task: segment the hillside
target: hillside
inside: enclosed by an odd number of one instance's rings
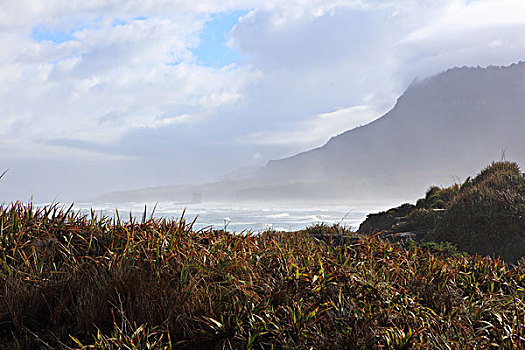
[[[247,178],[199,185],[168,186],[115,193],[98,198],[99,201],[140,201],[157,200],[189,201],[194,193],[199,193],[205,201],[241,200],[246,201],[306,201],[331,203],[338,202],[347,204],[351,201],[397,199],[409,200],[416,197],[427,188],[427,183],[448,184],[459,178],[464,178],[491,161],[499,159],[503,153],[520,163],[525,163],[525,65],[525,61],[508,67],[470,68],[454,68],[435,76],[413,83],[399,99],[391,111],[367,125],[350,130],[332,138],[324,146],[284,159],[271,161],[263,168]]]
[[[508,67],[470,68],[455,68],[430,78],[413,83],[398,100],[393,109],[382,117],[369,124],[346,132],[331,139],[322,147],[287,158],[268,162],[267,166],[259,172],[258,178],[270,182],[303,181],[334,181],[349,182],[350,187],[375,186],[378,190],[399,186],[411,191],[419,190],[429,182],[450,183],[453,176],[464,177],[491,161],[500,158],[503,150],[517,161],[525,161],[525,75],[525,61]]]

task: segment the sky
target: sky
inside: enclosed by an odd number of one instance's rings
[[[263,166],[271,159],[278,159],[322,145],[331,137],[373,120],[388,111],[411,82],[456,66],[508,65],[525,59],[525,1],[521,0],[208,0],[45,0],[0,0],[0,170],[10,169],[0,181],[0,200],[68,201],[86,199],[111,191],[162,185],[211,181],[233,173]]]

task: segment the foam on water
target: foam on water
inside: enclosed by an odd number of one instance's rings
[[[290,217],[290,214],[285,212],[286,213],[282,213],[269,215],[268,214],[267,218],[279,218]]]
[[[196,218],[194,229],[213,227],[218,229],[226,227],[229,231],[238,232],[258,232],[270,229],[281,231],[296,231],[318,223],[337,224],[351,228],[355,230],[364,219],[369,212],[375,212],[386,209],[381,207],[362,207],[332,206],[314,207],[300,206],[288,207],[282,206],[271,208],[261,205],[242,205],[230,206],[218,203],[207,203],[186,205],[170,202],[148,203],[138,203],[130,202],[116,205],[112,203],[99,204],[87,203],[75,203],[76,210],[88,211],[92,208],[98,213],[112,217],[116,215],[116,207],[118,207],[119,217],[124,220],[131,214],[134,218],[142,219],[145,204],[147,216],[162,217],[173,219],[179,219],[183,213],[186,221],[191,222]]]

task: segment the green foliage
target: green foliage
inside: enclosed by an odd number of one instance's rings
[[[350,233],[348,228],[345,227],[338,224],[329,225],[325,223],[316,223],[316,224],[309,226],[304,230],[300,231],[311,235],[344,235]]]
[[[494,254],[501,257],[510,262],[515,262],[525,254],[525,179],[515,163],[505,162],[497,162],[486,168],[466,185],[462,186],[461,190],[447,205],[447,210],[432,236],[436,240],[453,242],[461,249],[473,253],[488,255]]]
[[[427,191],[424,199],[420,199],[416,204],[417,208],[424,209],[444,209],[447,203],[449,203],[460,190],[460,186],[456,184],[447,188],[442,188],[435,186],[430,187]]]
[[[494,255],[502,258],[509,262],[516,263],[525,253],[525,180],[517,164],[505,161],[493,163],[481,171],[475,178],[469,178],[461,185],[456,184],[447,188],[432,187],[428,190],[424,199],[420,199],[417,203],[416,209],[409,214],[407,220],[415,231],[425,233],[423,240],[428,241],[450,242],[457,246],[460,250],[483,255]]]
[[[418,230],[422,231],[427,232],[431,230],[437,225],[438,215],[431,209],[420,208],[414,210],[407,216],[407,220]]]
[[[437,255],[441,255],[447,257],[458,257],[462,256],[466,254],[465,252],[460,252],[456,246],[449,242],[423,242],[418,244],[413,240],[408,240],[404,242],[405,249],[414,250],[418,249],[428,251],[432,253]]]

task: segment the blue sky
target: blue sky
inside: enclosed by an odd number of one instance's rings
[[[238,22],[240,17],[245,15],[250,11],[234,11],[230,13],[220,13],[211,15],[211,18],[206,22],[203,30],[199,37],[199,46],[192,51],[196,56],[199,63],[208,66],[218,68],[241,61],[242,57],[240,50],[234,47],[228,46],[231,31]]]
[[[280,158],[323,145],[330,137],[373,120],[386,112],[414,79],[425,77],[455,66],[506,65],[525,59],[525,2],[521,0],[438,0],[434,1],[358,0],[233,0],[228,2],[200,0],[130,2],[123,0],[109,2],[59,1],[40,6],[32,0],[3,1],[0,7],[0,161],[11,175],[2,178],[1,197],[8,199],[52,199],[61,194],[71,199],[105,191],[176,183],[210,181],[239,168],[263,167],[268,160]],[[35,173],[47,175],[39,180]]]
[[[32,29],[32,36],[34,40],[38,42],[45,41],[49,41],[53,43],[58,44],[65,42],[70,41],[74,39],[74,30],[67,30],[62,26],[58,26],[55,28],[51,28],[41,23]]]
[[[197,47],[192,50],[199,64],[216,68],[240,62],[242,58],[241,52],[235,47],[227,44],[231,40],[230,33],[238,22],[241,17],[249,13],[247,10],[234,11],[211,14],[206,21],[202,30],[199,34],[199,42]],[[86,29],[87,26],[79,23],[73,26],[62,23],[53,27],[39,22],[32,30],[32,37],[36,42],[49,41],[58,44],[74,40],[74,33]],[[138,16],[130,19],[116,18],[110,23],[113,27],[125,25],[135,21],[143,21],[149,18],[145,16]],[[96,28],[97,20],[89,25]]]

